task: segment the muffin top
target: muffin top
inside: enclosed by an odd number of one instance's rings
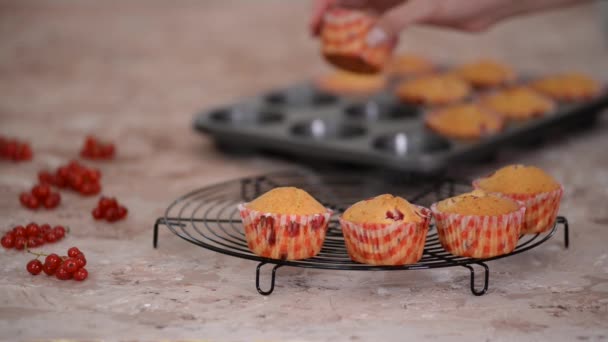
[[[481,189],[490,192],[498,192],[508,194],[533,194],[552,191],[560,187],[560,184],[548,174],[538,167],[519,165],[510,165],[500,169],[488,177],[479,180],[477,186]]]
[[[403,54],[393,58],[391,62],[388,67],[388,72],[394,74],[402,76],[420,75],[421,74],[428,73],[434,70],[435,68],[434,64],[429,60],[417,55],[413,54]]]
[[[533,116],[541,116],[553,109],[554,105],[553,101],[526,87],[513,87],[515,88],[506,89],[490,95],[486,96],[481,99],[480,104],[492,110],[497,113],[505,116],[510,119],[515,119],[519,120],[529,118]]]
[[[317,79],[316,84],[318,88],[329,92],[341,94],[341,93],[368,94],[381,90],[385,86],[386,78],[383,74],[374,75],[354,73],[340,70],[331,74],[326,75]]]
[[[460,139],[473,139],[497,133],[503,128],[504,120],[500,117],[475,104],[457,104],[440,109],[434,112],[429,113],[425,118],[425,122],[427,126],[439,134],[450,137]]]
[[[246,206],[250,209],[266,213],[281,214],[311,215],[316,214],[325,213],[327,209],[304,190],[293,187],[279,187],[269,191],[255,199]]]
[[[369,199],[358,202],[353,205],[344,212],[343,219],[355,223],[371,223],[390,224],[396,221],[411,222],[422,222],[423,218],[418,212],[416,208],[405,199],[388,194],[384,194]]]
[[[471,91],[470,87],[468,83],[452,75],[438,75],[434,74],[419,77],[412,80],[407,80],[401,83],[396,89],[396,93],[399,98],[408,102],[424,103],[429,104],[446,104],[455,102],[463,99],[469,95]]]
[[[466,215],[491,216],[506,214],[516,211],[519,209],[518,203],[510,199],[488,194],[481,190],[475,190],[475,191],[446,199],[437,203],[437,209],[442,212]]]
[[[476,86],[482,87],[499,85],[515,79],[515,73],[511,68],[496,61],[486,59],[463,65],[455,70],[455,74]]]
[[[600,91],[600,84],[596,81],[583,74],[575,73],[565,73],[546,77],[532,82],[531,86],[536,90],[557,100],[572,101],[580,100],[594,96]]]

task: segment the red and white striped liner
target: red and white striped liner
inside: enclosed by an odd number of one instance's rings
[[[357,262],[374,265],[397,265],[414,264],[421,259],[431,218],[431,211],[423,207],[417,207],[423,218],[423,222],[402,222],[398,221],[388,224],[362,223],[364,224],[354,223],[340,218],[340,223],[349,255],[351,259]]]
[[[265,213],[247,208],[247,203],[243,203],[238,206],[245,230],[245,234],[249,249],[255,254],[263,257],[286,260],[297,260],[309,258],[315,256],[321,249],[324,241],[332,211],[328,209],[325,213],[310,215],[300,215]]]
[[[526,208],[521,202],[518,210],[508,214],[487,216],[465,215],[441,212],[437,207],[437,202],[431,206],[440,242],[444,249],[454,255],[475,258],[487,258],[509,253],[516,247],[524,222]]]
[[[552,191],[535,194],[512,194],[485,192],[505,197],[522,202],[526,207],[526,212],[524,225],[521,234],[534,234],[544,232],[550,229],[554,226],[559,208],[564,189],[561,185],[558,189]],[[480,179],[473,181],[473,188],[484,190],[479,185]]]
[[[373,47],[368,45],[367,40],[367,35],[376,23],[377,19],[370,15],[360,11],[335,8],[327,11],[324,17],[321,35],[322,47],[322,52],[328,61],[340,68],[354,72],[363,73],[379,73],[388,62],[392,53],[394,46],[391,42],[384,43]]]

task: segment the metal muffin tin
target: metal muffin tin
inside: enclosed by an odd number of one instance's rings
[[[246,99],[235,104],[209,110],[197,115],[194,124],[197,130],[210,134],[219,142],[238,148],[267,150],[331,161],[363,164],[416,173],[430,173],[441,172],[451,164],[480,158],[496,151],[502,147],[520,144],[524,141],[535,140],[558,129],[571,130],[574,125],[592,122],[602,108],[608,106],[608,93],[605,87],[599,96],[587,101],[575,103],[558,103],[556,110],[541,117],[521,122],[508,123],[503,132],[474,141],[461,141],[440,136],[426,128],[423,121],[424,114],[429,108],[401,103],[393,94],[394,84],[381,92],[364,99],[332,95],[318,90],[311,81],[286,88],[266,93],[261,96]],[[479,91],[471,97],[479,96]]]

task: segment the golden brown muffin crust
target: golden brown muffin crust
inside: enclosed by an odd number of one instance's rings
[[[424,58],[424,57],[412,54],[402,54],[394,57],[388,66],[387,71],[391,74],[402,76],[408,76],[419,75],[431,72],[435,69],[435,65],[429,60]]]
[[[423,222],[422,216],[418,213],[417,208],[404,199],[399,197],[388,194],[383,194],[370,199],[358,202],[353,205],[344,212],[343,219],[355,223],[371,223],[390,224],[396,221],[409,222]]]
[[[384,74],[374,75],[357,74],[345,71],[338,71],[319,78],[316,82],[317,87],[325,91],[338,94],[347,94],[364,95],[374,93],[384,88],[386,82],[386,78]]]
[[[472,104],[457,104],[436,111],[428,114],[425,119],[426,125],[439,134],[450,137],[460,139],[475,139],[482,136],[494,134],[502,129],[504,121],[498,115],[494,115],[478,105]]]
[[[262,212],[278,214],[285,214],[308,215],[324,213],[327,209],[309,194],[305,191],[301,189],[293,187],[279,187],[268,191],[251,202],[246,206],[250,209]]]
[[[515,88],[506,89],[484,97],[480,101],[481,105],[493,111],[510,119],[521,120],[536,116],[541,116],[553,109],[555,105],[553,101],[526,87],[513,87]]]
[[[437,205],[437,209],[442,212],[466,215],[489,216],[501,215],[517,211],[519,209],[519,205],[513,200],[492,195],[490,195],[480,190],[475,190],[474,192],[467,193],[441,201]]]
[[[532,88],[544,94],[557,100],[574,101],[590,98],[598,94],[600,90],[600,84],[596,81],[582,74],[576,73],[564,73],[539,79],[531,83]]]
[[[419,103],[433,105],[439,105],[453,103],[461,100],[465,98],[471,93],[471,89],[468,83],[458,78],[451,75],[427,75],[415,79],[402,82],[396,89],[396,94],[402,101],[412,103]]]
[[[513,80],[516,78],[515,72],[509,67],[496,61],[488,59],[484,59],[472,63],[466,64],[458,68],[454,72],[455,74],[477,87],[488,87],[501,85]]]
[[[552,191],[557,189],[561,186],[556,180],[540,168],[532,166],[516,165],[509,165],[498,170],[490,176],[479,180],[478,187],[489,192],[496,192],[508,194],[533,194]]]

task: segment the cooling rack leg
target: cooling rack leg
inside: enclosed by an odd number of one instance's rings
[[[272,293],[274,289],[275,283],[276,270],[280,267],[283,265],[275,265],[272,270],[271,281],[269,290],[265,291],[260,288],[260,272],[262,267],[267,263],[263,262],[262,262],[257,266],[256,271],[256,288],[259,293],[266,296],[271,294]]]
[[[154,227],[153,236],[153,247],[156,248],[157,248],[158,242],[158,233],[159,225],[164,224],[165,224],[164,218],[158,218],[155,223]]]
[[[484,295],[487,291],[489,286],[489,268],[485,263],[481,262],[477,263],[477,265],[483,266],[484,270],[484,285],[482,289],[481,290],[477,290],[475,286],[475,271],[473,267],[469,265],[461,265],[464,267],[468,268],[470,271],[470,289],[472,293],[476,296],[480,296]]]
[[[557,222],[558,224],[562,224],[564,228],[564,245],[566,249],[569,248],[569,226],[567,218],[562,216],[558,216],[557,218]]]

